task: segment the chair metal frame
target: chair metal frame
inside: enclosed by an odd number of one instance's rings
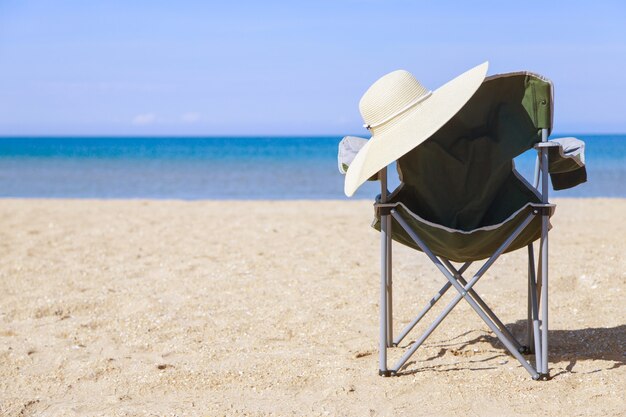
[[[509,351],[529,373],[534,380],[546,380],[550,379],[548,361],[548,236],[550,209],[554,207],[549,201],[548,168],[548,148],[554,145],[548,141],[549,130],[544,128],[541,132],[541,141],[535,145],[538,155],[534,178],[534,186],[541,194],[541,204],[535,206],[532,212],[485,262],[481,268],[467,281],[463,275],[472,262],[467,262],[457,269],[448,259],[436,256],[411,228],[395,209],[395,205],[388,203],[387,176],[387,166],[379,172],[381,193],[379,202],[375,205],[381,216],[381,257],[379,375],[384,376],[399,375],[409,359],[460,301],[465,299]],[[528,292],[527,337],[525,345],[518,341],[472,288],[477,282],[534,218],[541,215],[541,237],[539,243],[539,261],[536,269],[532,242],[528,246]],[[392,257],[392,217],[401,226],[442,273],[448,281],[430,300],[414,319],[400,333],[394,340],[393,333]],[[447,291],[452,286],[459,292],[434,321],[390,369],[387,365],[387,349],[398,345]],[[532,353],[535,355],[535,366],[531,365],[523,355]],[[537,188],[541,178],[541,191]]]

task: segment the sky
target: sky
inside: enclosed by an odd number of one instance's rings
[[[538,72],[555,83],[555,131],[566,133],[626,133],[626,1],[401,1],[397,0],[239,1],[116,1],[54,1],[0,0],[0,135],[329,135],[366,134],[357,106],[361,96],[380,76],[397,69],[406,69],[431,90],[488,59],[491,74],[523,70]]]

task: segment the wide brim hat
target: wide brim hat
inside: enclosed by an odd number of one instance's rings
[[[435,133],[457,113],[473,96],[485,78],[488,67],[488,61],[460,75],[434,91],[429,91],[407,71],[401,70],[392,72],[380,78],[364,94],[359,104],[365,127],[372,133],[371,139],[361,149],[347,170],[344,187],[344,191],[347,196],[352,196],[359,187],[382,169],[415,148]]]

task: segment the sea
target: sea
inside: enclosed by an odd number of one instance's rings
[[[74,198],[97,199],[178,199],[189,200],[212,199],[225,200],[346,199],[343,190],[344,177],[337,168],[337,147],[341,136],[317,137],[0,137],[0,198]],[[588,182],[572,189],[553,192],[554,197],[626,197],[626,135],[587,135],[565,134],[551,137],[575,136],[585,141]],[[516,167],[527,178],[532,178],[536,152],[531,150],[515,159]],[[380,192],[378,183],[367,183],[352,198],[372,199]],[[390,189],[394,188],[399,182],[392,167]]]

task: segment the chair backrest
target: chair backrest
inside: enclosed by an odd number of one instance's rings
[[[531,73],[513,73],[488,77],[467,104],[447,123],[425,142],[398,160],[397,166],[402,184],[391,197],[391,201],[401,201],[414,212],[427,220],[455,229],[468,230],[501,222],[528,202],[539,202],[537,194],[514,170],[512,159],[529,149],[541,139],[541,128],[552,129],[553,92],[551,83],[542,77]]]

